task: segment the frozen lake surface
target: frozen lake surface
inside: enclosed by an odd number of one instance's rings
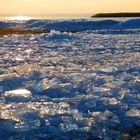
[[[92,140],[90,139],[119,140],[140,139],[140,19],[130,19],[128,20],[47,20],[31,20],[22,22],[10,21],[0,21],[0,27],[4,28],[41,29],[49,31],[48,33],[34,34],[10,34],[0,35],[0,140],[50,140]]]

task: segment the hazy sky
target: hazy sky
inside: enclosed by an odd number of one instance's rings
[[[77,13],[92,13],[90,14],[101,12],[140,12],[140,0],[0,0],[0,14],[3,15],[38,15],[57,14],[64,14],[70,13],[68,14]]]

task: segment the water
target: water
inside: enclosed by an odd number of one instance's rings
[[[65,139],[65,140],[78,139],[82,140],[95,139],[113,139],[118,140],[135,138],[139,139],[140,123],[140,93],[139,95],[140,87],[140,28],[139,19],[66,19],[60,20],[40,19],[21,21],[12,20],[8,21],[1,21],[0,27],[9,30],[8,26],[17,30],[19,28],[23,30],[29,29],[32,33],[7,34],[6,32],[0,36],[0,140],[19,139],[31,140],[35,139],[39,140],[43,139],[47,140],[52,139],[60,140]],[[44,31],[38,34],[34,33],[35,28]]]
[[[57,20],[72,19],[91,19],[89,18],[93,15],[91,14],[49,14],[45,15],[41,15],[29,16],[11,16],[13,15],[9,16],[2,16],[1,14],[0,19],[5,20],[22,20],[37,19],[43,19],[41,20],[45,19],[43,20],[47,19],[52,20]]]

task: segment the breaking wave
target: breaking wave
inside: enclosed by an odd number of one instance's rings
[[[8,22],[0,21],[0,28],[3,28],[14,27],[18,24],[13,22]]]
[[[87,20],[30,20],[23,23],[14,23],[10,21],[11,22],[6,22],[0,21],[0,28],[17,27],[28,29],[42,29],[48,31],[54,30],[59,31],[69,31],[73,32],[89,30],[95,30],[110,29],[114,29],[112,30],[119,29],[131,29],[140,28],[140,19],[131,19],[129,20],[124,21],[110,20],[101,20],[97,21]]]

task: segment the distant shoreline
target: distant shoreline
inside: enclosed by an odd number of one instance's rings
[[[31,34],[35,34],[50,33],[51,31],[52,30],[40,29],[31,29],[17,28],[8,28],[10,27],[6,28],[1,28],[0,26],[0,36],[4,35],[17,34],[22,35]],[[64,31],[66,30],[62,31],[59,31],[63,33],[64,32],[70,32],[68,31]],[[69,31],[73,33],[77,32],[79,31]]]
[[[14,28],[0,28],[0,35],[4,35],[13,34],[36,34],[47,33],[51,31],[47,31],[45,30],[46,31],[39,29],[28,29]]]
[[[140,13],[100,13],[96,14],[90,17],[92,18],[96,18],[101,17],[105,18],[112,17],[112,18],[115,17],[140,17]]]

